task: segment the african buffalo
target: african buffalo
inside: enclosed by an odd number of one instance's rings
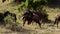
[[[57,24],[57,28],[58,28],[58,24],[60,20],[60,14],[56,14],[58,15],[56,16],[54,24]]]
[[[31,24],[32,20],[33,21],[39,24],[40,28],[41,26],[41,21],[48,19],[47,18],[47,14],[46,14],[42,12],[32,12],[29,10],[25,12],[23,16],[23,21],[24,19],[23,27],[26,21],[28,21],[28,24]]]

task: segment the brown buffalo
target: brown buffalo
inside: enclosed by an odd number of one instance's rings
[[[54,24],[57,24],[57,28],[58,28],[58,24],[60,20],[60,14],[56,14],[58,15],[56,16]]]

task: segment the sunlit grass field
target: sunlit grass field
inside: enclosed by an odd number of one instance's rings
[[[47,24],[47,22],[44,26],[42,23],[42,28],[40,28],[38,24],[34,23],[33,25],[31,24],[32,25],[27,25],[27,22],[24,27],[23,25],[22,16],[22,10],[20,13],[18,10],[18,5],[12,4],[12,2],[13,0],[6,1],[3,3],[2,4],[1,0],[0,1],[0,13],[4,13],[7,9],[8,10],[11,12],[16,14],[17,16],[17,22],[15,23],[18,23],[18,27],[17,27],[19,31],[13,31],[9,28],[12,26],[7,24],[6,26],[1,25],[0,28],[0,34],[7,34],[5,33],[10,34],[60,34],[60,23],[58,29],[55,24],[55,26],[48,26],[52,24]],[[46,9],[48,16],[49,14],[48,18],[53,21],[55,20],[56,14],[59,14],[60,13],[60,9],[59,8],[55,8],[45,7],[43,8]],[[13,25],[12,27],[14,27]],[[53,23],[53,22],[52,21],[52,23]]]

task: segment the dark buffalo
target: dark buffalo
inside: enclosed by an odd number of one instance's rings
[[[23,25],[24,27],[25,22],[28,21],[28,25],[32,23],[32,21],[37,22],[35,23],[39,24],[40,28],[41,26],[41,25],[40,21],[39,16],[35,14],[31,15],[30,14],[23,17],[24,22]]]
[[[15,13],[11,13],[8,11],[7,10],[4,14],[4,18],[5,17],[8,15],[10,15],[14,17],[15,23],[17,19],[16,17],[16,14]]]
[[[47,14],[46,14],[42,12],[34,12],[28,11],[24,13],[23,18],[24,22],[23,25],[24,27],[25,22],[28,21],[28,24],[31,24],[32,20],[33,21],[39,24],[41,28],[41,21],[45,20],[46,18],[47,20]]]
[[[60,20],[60,14],[56,14],[58,15],[56,16],[54,24],[57,24],[57,28],[58,28],[58,24]]]

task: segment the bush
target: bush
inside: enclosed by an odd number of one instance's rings
[[[41,6],[42,5],[46,5],[48,0],[26,0],[26,1],[20,4],[18,10],[20,7],[20,11],[23,7],[27,7],[25,8],[36,10],[38,7],[40,10]]]

